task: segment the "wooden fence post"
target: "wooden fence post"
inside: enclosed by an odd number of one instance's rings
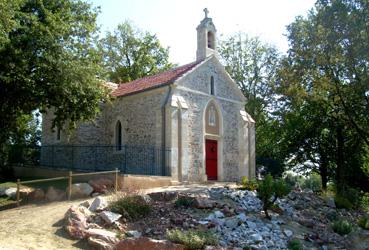
[[[17,207],[21,206],[20,205],[20,179],[17,179],[17,189],[16,193]]]
[[[69,171],[68,182],[68,200],[71,200],[72,188],[72,171]]]
[[[115,194],[118,190],[118,168],[115,168],[115,187],[114,185],[115,189]]]

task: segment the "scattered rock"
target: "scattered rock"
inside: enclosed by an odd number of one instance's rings
[[[58,201],[65,200],[66,198],[66,193],[64,191],[57,189],[52,186],[50,186],[47,191],[45,197],[47,201]]]
[[[96,197],[91,204],[88,209],[93,212],[101,211],[106,209],[108,205],[108,204],[105,198],[101,197]]]
[[[65,221],[65,229],[72,238],[77,239],[82,239],[86,236],[86,232],[84,231],[88,228],[86,212],[84,207],[78,207],[74,205],[69,208],[64,217]]]
[[[99,215],[104,221],[110,225],[111,224],[112,224],[120,218],[122,217],[122,215],[109,211],[104,211],[99,214]]]
[[[127,231],[126,234],[129,238],[130,237],[138,238],[142,236],[142,233],[137,231],[138,230],[129,230],[131,231]]]
[[[99,193],[106,193],[109,189],[113,189],[114,188],[114,184],[113,180],[106,178],[101,178],[97,179],[94,179],[89,181],[88,184],[92,187],[94,192]]]
[[[89,229],[85,231],[87,238],[88,236],[88,243],[93,247],[97,249],[106,250],[111,250],[115,249],[115,245],[119,242],[119,239],[117,238],[115,233],[107,230],[101,229],[97,229],[93,228],[95,229]]]
[[[204,197],[195,197],[194,202],[194,207],[200,209],[210,209],[215,207],[216,206],[216,202],[213,200],[208,199],[210,198]]]
[[[223,213],[220,211],[215,211],[214,214],[215,217],[218,218],[224,218],[225,217]]]
[[[142,237],[138,238],[128,238],[120,241],[116,247],[117,250],[141,250],[145,249],[156,250],[183,250],[185,249],[183,245],[175,244],[165,240],[156,240],[149,238],[145,237]]]
[[[9,197],[9,198],[14,199],[16,198],[17,188],[12,187],[8,187],[10,188],[5,189],[4,194]]]
[[[283,231],[285,235],[289,238],[292,237],[293,233],[291,230],[286,229]]]
[[[88,237],[88,243],[93,249],[102,250],[114,250],[115,248],[115,244],[110,243],[96,237]]]
[[[34,191],[34,188],[26,187],[22,188],[20,190],[20,196],[21,198],[25,198],[27,199],[30,194]]]
[[[228,219],[225,221],[225,225],[227,228],[234,229],[238,226],[238,223],[239,221],[237,217],[232,218]]]
[[[261,235],[257,233],[251,235],[251,239],[256,243],[263,241],[263,239]]]
[[[71,194],[73,198],[82,197],[86,197],[90,195],[94,190],[88,183],[74,183],[76,184],[72,184],[72,187]]]
[[[81,206],[88,208],[90,207],[91,203],[91,202],[87,200],[83,202],[78,205]]]
[[[8,187],[0,187],[0,196],[6,196],[5,191]]]
[[[39,201],[45,199],[45,193],[42,189],[38,188],[37,188],[31,192],[28,196],[29,201],[30,200]]]
[[[328,207],[332,208],[336,208],[336,205],[333,197],[329,197],[326,199],[326,203]]]
[[[175,200],[178,196],[178,192],[153,192],[155,193],[150,193],[148,194],[152,200],[157,201],[164,201],[166,202]]]

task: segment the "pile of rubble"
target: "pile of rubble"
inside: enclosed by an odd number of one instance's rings
[[[211,188],[202,193],[187,193],[169,192],[151,193],[142,198],[151,204],[152,213],[143,219],[133,222],[126,221],[121,215],[108,211],[106,201],[98,196],[90,205],[87,201],[78,206],[72,206],[66,214],[66,229],[73,238],[86,238],[90,245],[98,249],[111,249],[115,247],[124,245],[130,247],[120,249],[183,249],[183,246],[170,243],[166,239],[166,231],[172,229],[191,230],[209,230],[216,234],[219,240],[219,245],[209,249],[241,249],[247,247],[251,249],[287,249],[288,242],[294,238],[300,239],[307,248],[326,249],[330,248],[343,249],[350,245],[349,238],[341,236],[333,232],[330,226],[333,219],[338,216],[351,217],[354,222],[360,214],[336,208],[332,199],[323,199],[311,192],[292,192],[284,199],[276,200],[281,212],[271,212],[272,220],[267,220],[261,211],[262,205],[255,192],[228,188]],[[190,207],[176,205],[175,201],[179,198],[184,198],[190,200]],[[139,244],[154,244],[144,247]],[[116,236],[121,234],[121,238]]]

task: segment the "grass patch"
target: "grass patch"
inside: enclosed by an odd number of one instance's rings
[[[358,224],[362,229],[369,230],[369,216],[365,216],[361,217],[358,221]]]
[[[352,225],[348,221],[343,219],[340,219],[332,223],[332,227],[333,231],[341,235],[349,234],[352,230]]]
[[[151,207],[144,199],[144,198],[138,195],[133,195],[135,196],[117,196],[114,200],[110,202],[109,207],[110,210],[116,213],[120,214],[127,219],[132,221],[135,220],[142,218],[148,215],[151,211]]]
[[[303,250],[303,245],[299,239],[291,239],[288,243],[288,249],[293,250]]]
[[[204,232],[205,231],[197,231],[193,230],[183,231],[176,229],[172,230],[166,232],[167,239],[175,243],[182,244],[184,245],[186,250],[204,249],[207,245],[214,246],[218,244],[218,239],[212,232],[208,231]]]

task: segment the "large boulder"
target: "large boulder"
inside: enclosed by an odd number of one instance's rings
[[[109,225],[114,223],[114,222],[119,220],[122,216],[122,215],[109,211],[104,211],[99,214],[99,215],[108,225],[109,223]]]
[[[10,188],[5,189],[4,194],[9,197],[9,198],[14,199],[16,198],[17,188],[12,187],[8,187]]]
[[[105,198],[101,197],[96,197],[91,204],[88,209],[93,212],[102,211],[106,209],[108,205],[108,203]]]
[[[28,187],[24,187],[20,189],[20,197],[23,198],[28,198],[31,193],[36,189]]]
[[[85,207],[72,205],[68,210],[65,215],[64,217],[65,221],[65,229],[72,238],[77,239],[82,239],[86,237],[86,230],[88,227],[87,218],[91,215],[89,210]]]
[[[195,197],[194,201],[194,205],[196,208],[203,209],[210,209],[214,208],[217,204],[216,201],[210,199],[206,197]]]
[[[63,191],[55,188],[51,186],[50,186],[47,191],[45,197],[47,201],[60,201],[66,199],[66,193]]]
[[[172,201],[178,198],[178,192],[171,191],[173,192],[159,192],[149,193],[148,196],[150,196],[151,199],[155,201]]]
[[[72,184],[71,193],[72,197],[75,198],[86,197],[90,195],[94,190],[91,185],[90,185],[87,183],[74,183],[76,184]]]
[[[128,238],[120,241],[116,247],[117,250],[141,250],[145,249],[156,250],[184,250],[185,248],[183,245],[175,244],[165,240],[156,240],[149,238],[145,237],[142,237],[138,238]]]
[[[113,180],[106,178],[100,178],[98,179],[94,179],[89,181],[88,184],[92,186],[94,192],[101,193],[105,193],[109,190],[114,188],[114,184]]]
[[[99,229],[93,228],[95,229],[88,229],[85,231],[86,235],[88,238],[88,242],[94,249],[103,250],[110,250],[115,249],[115,245],[119,242],[119,240],[116,236],[116,233],[103,229]]]
[[[36,188],[36,189],[32,191],[32,192],[28,194],[28,198],[29,200],[38,201],[43,200],[45,197],[45,193],[42,189],[38,188]]]

